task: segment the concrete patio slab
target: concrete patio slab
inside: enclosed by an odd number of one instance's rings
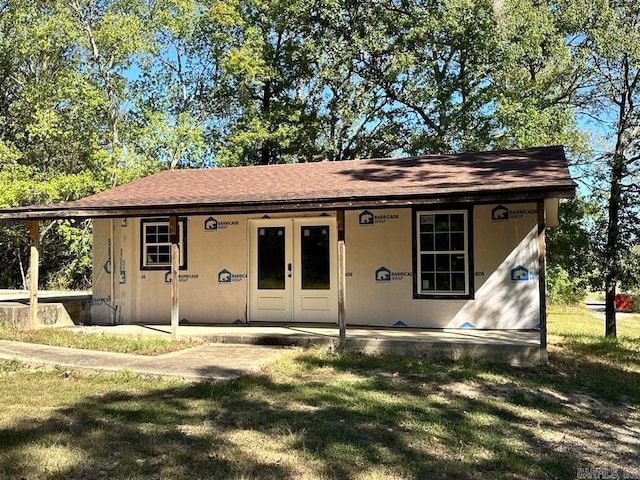
[[[380,329],[349,327],[346,332],[346,350],[376,355],[389,353],[411,357],[460,359],[467,357],[515,365],[540,365],[540,335],[538,331],[470,330],[428,330],[408,328]],[[211,344],[267,345],[336,348],[339,340],[339,329],[334,326],[315,326],[294,324],[276,326],[230,325],[196,326],[187,324],[178,328],[179,339],[191,339]],[[117,325],[113,326],[86,326],[72,328],[79,333],[97,333],[134,336],[146,336],[170,338],[170,325]]]

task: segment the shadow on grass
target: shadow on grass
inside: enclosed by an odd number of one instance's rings
[[[249,478],[253,479],[290,478],[575,478],[577,467],[589,466],[588,448],[594,435],[607,436],[606,428],[633,429],[624,423],[622,408],[639,399],[638,372],[580,353],[580,348],[565,345],[562,351],[552,352],[550,365],[539,369],[518,369],[475,362],[437,363],[347,354],[333,356],[322,352],[307,352],[267,370],[265,375],[243,377],[235,381],[176,385],[151,382],[139,391],[128,390],[125,382],[118,390],[84,397],[37,420],[17,419],[0,431],[0,478]],[[638,468],[635,448],[627,448],[618,437],[618,451],[608,451],[622,466]],[[576,438],[570,449],[561,438],[563,434]],[[604,412],[593,411],[593,404],[576,405],[587,400],[604,408]],[[594,381],[597,377],[610,384],[608,391]],[[58,462],[52,464],[50,456],[58,452]],[[48,467],[37,464],[49,457]],[[623,397],[610,393],[622,389]],[[64,388],[62,379],[55,388]]]

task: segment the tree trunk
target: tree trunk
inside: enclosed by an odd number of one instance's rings
[[[270,114],[271,90],[271,83],[268,79],[264,84],[262,103],[262,114],[266,120],[270,123],[269,112]],[[261,148],[260,165],[270,165],[272,157],[271,150],[271,145],[269,139],[265,139],[262,144]]]
[[[610,273],[606,277],[605,316],[605,336],[616,337],[617,333],[616,328],[616,312],[615,307],[616,285],[616,277]]]
[[[606,263],[608,270],[606,274],[605,321],[605,336],[616,337],[616,316],[615,305],[616,287],[620,270],[619,265],[619,215],[621,200],[621,185],[624,169],[624,156],[617,152],[614,156],[612,162],[611,184],[608,211],[607,244],[605,249]]]

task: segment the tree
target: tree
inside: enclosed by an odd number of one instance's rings
[[[313,158],[316,144],[312,141],[315,110],[308,104],[310,86],[316,74],[314,59],[315,51],[306,33],[309,22],[309,3],[305,0],[284,1],[238,0],[235,4],[239,21],[232,37],[232,44],[226,56],[223,67],[234,95],[231,99],[230,120],[221,136],[216,161],[222,165],[282,163]]]
[[[355,70],[367,86],[381,93],[384,105],[381,116],[390,114],[398,127],[396,145],[408,154],[437,153],[483,149],[490,143],[491,133],[495,128],[493,120],[493,83],[491,77],[499,47],[496,36],[496,23],[490,2],[470,2],[458,0],[449,0],[442,2],[394,2],[364,3],[369,7],[359,16],[368,22],[358,24],[352,33],[353,43],[359,47],[354,63]]]
[[[606,293],[606,315],[605,336],[616,336],[615,296],[621,281],[631,285],[638,276],[638,272],[629,272],[624,260],[633,256],[633,246],[638,244],[637,218],[640,193],[638,178],[640,171],[640,5],[633,1],[623,0],[604,1],[593,3],[570,2],[565,8],[573,14],[577,26],[575,50],[582,57],[589,68],[590,82],[583,86],[579,106],[582,113],[590,118],[612,141],[604,145],[603,151],[592,167],[594,191],[606,202],[606,224],[602,246],[604,285]]]
[[[131,114],[134,124],[131,133],[131,144],[138,161],[157,164],[159,168],[207,167],[212,165],[217,143],[231,109],[230,101],[235,97],[225,73],[223,64],[233,44],[232,33],[241,19],[233,2],[180,0],[157,0],[144,14],[146,25],[152,36],[150,50],[143,55],[139,64],[140,72],[131,84],[130,99],[135,104]]]
[[[116,177],[113,161],[117,147],[123,116],[115,95],[122,91],[117,85],[121,78],[116,74],[124,65],[116,55],[102,56],[101,41],[118,50],[118,35],[123,41],[127,33],[113,16],[102,23],[77,18],[80,2],[14,0],[3,5],[0,21],[0,117],[4,126],[0,131],[0,159],[3,188],[0,194],[0,203],[3,207],[73,200],[107,188]],[[69,287],[87,286],[90,275],[90,247],[91,231],[89,222],[43,222],[41,230],[41,277],[48,286]],[[11,267],[2,270],[1,279],[6,286],[24,286],[28,277],[26,236],[23,225],[2,225],[2,241],[6,243],[1,250],[0,262]],[[105,2],[87,2],[82,4],[82,15],[93,12],[92,8],[105,7]]]
[[[3,127],[0,131],[0,172],[3,188],[0,194],[0,203],[3,207],[73,199],[101,188],[101,181],[90,173],[98,150],[91,106],[95,99],[93,90],[87,87],[75,67],[73,43],[74,33],[70,19],[60,11],[60,2],[25,1],[15,0],[4,5],[0,19],[0,116]],[[24,285],[29,274],[26,238],[23,226],[2,225],[3,244],[0,261],[9,268],[2,268],[2,282],[10,286]],[[75,254],[83,255],[85,252],[44,239],[47,233],[52,238],[58,231],[58,224],[48,222],[43,225],[42,233],[43,247],[52,254],[43,256],[43,270],[64,271],[68,264],[64,262]],[[86,268],[74,278],[81,278],[86,272]]]
[[[556,1],[511,0],[493,2],[497,19],[501,61],[494,67],[492,74],[496,87],[492,101],[496,102],[495,117],[497,124],[493,146],[497,148],[530,147],[541,145],[558,144],[565,145],[574,158],[588,154],[588,137],[578,130],[574,108],[580,87],[587,81],[587,70],[582,59],[573,54],[571,42],[575,34],[572,23],[573,13],[559,9]]]
[[[115,186],[123,180],[130,180],[129,170],[140,172],[136,165],[132,165],[126,141],[126,133],[128,129],[128,73],[134,65],[134,60],[140,55],[150,49],[150,33],[144,22],[145,4],[140,0],[69,0],[59,15],[68,15],[71,21],[71,28],[75,31],[74,44],[76,55],[76,71],[82,74],[87,86],[94,89],[96,98],[95,114],[99,123],[94,130],[100,135],[99,142],[105,164],[100,167],[109,171],[111,186]]]

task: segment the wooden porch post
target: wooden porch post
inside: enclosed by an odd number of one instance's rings
[[[28,225],[30,240],[30,270],[29,293],[29,330],[35,330],[38,323],[38,291],[39,269],[39,222],[36,220],[29,220]]]
[[[177,216],[170,216],[170,223],[171,255],[171,339],[174,341],[178,339],[179,313],[179,277],[180,251],[178,243],[179,239],[179,225]]]
[[[537,214],[538,234],[537,238],[538,244],[539,293],[540,313],[540,361],[542,365],[548,363],[547,340],[546,284],[546,235],[545,212],[544,201],[537,201]]]
[[[346,312],[345,308],[346,290],[346,251],[344,229],[344,210],[338,210],[337,215],[338,237],[338,314],[339,336],[339,350],[343,350],[346,345]]]

